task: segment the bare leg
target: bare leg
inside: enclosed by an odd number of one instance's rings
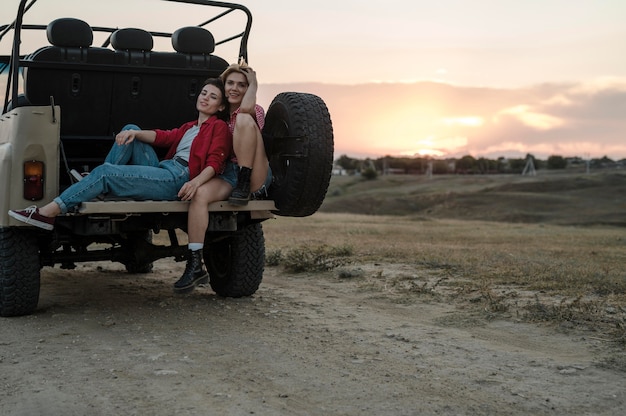
[[[39,213],[44,216],[49,217],[55,217],[61,213],[61,209],[59,205],[55,202],[50,202],[44,206],[39,209]]]
[[[257,127],[256,132],[256,150],[252,168],[251,181],[251,188],[252,192],[256,191],[265,183],[268,172],[269,163],[265,151],[264,142],[260,131]]]
[[[208,205],[213,202],[224,200],[230,195],[232,188],[226,181],[218,178],[213,178],[198,188],[190,204],[188,212],[188,237],[189,243],[204,243],[205,235],[209,220]]]
[[[238,114],[237,116],[235,128],[233,136],[233,146],[239,167],[247,167],[252,169],[250,188],[253,192],[259,189],[265,181],[268,171],[268,160],[265,151],[262,135],[258,126],[251,115],[247,114]]]
[[[193,290],[196,285],[208,282],[209,276],[203,266],[202,257],[202,248],[209,219],[208,205],[213,202],[220,200],[224,200],[232,191],[232,187],[224,180],[217,178],[213,178],[198,188],[190,204],[188,212],[188,235],[189,243],[194,245],[195,248],[189,247],[187,264],[184,272],[182,276],[178,281],[174,283],[174,289],[175,293],[187,293]]]

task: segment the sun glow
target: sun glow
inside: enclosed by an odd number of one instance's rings
[[[440,150],[434,149],[417,149],[419,150],[401,152],[400,155],[403,156],[413,157],[418,156],[425,157],[429,156],[434,157],[440,157],[445,155],[446,153]]]
[[[352,126],[358,126],[358,132],[347,146],[357,146],[367,153],[380,154],[391,154],[407,156],[425,156],[440,157],[465,151],[471,135],[469,130],[475,130],[483,127],[486,122],[484,117],[477,115],[453,115],[459,113],[454,109],[435,103],[418,101],[412,102],[401,101],[400,106],[394,105],[392,111],[384,111],[371,118],[360,118],[352,122]]]
[[[484,119],[481,117],[471,116],[466,117],[453,117],[455,118],[450,117],[442,118],[441,121],[444,125],[449,126],[458,126],[477,127],[481,127],[484,123]]]
[[[414,145],[411,149],[402,151],[399,153],[404,156],[426,156],[441,157],[459,150],[467,146],[468,140],[466,137],[442,137],[431,136],[413,143]]]
[[[605,154],[616,159],[622,158],[626,147],[619,135],[620,127],[624,125],[623,117],[616,111],[615,104],[622,97],[620,85],[599,95],[576,95],[572,91],[588,91],[575,85],[536,87],[531,97],[526,90],[513,91],[467,90],[431,84],[415,85],[396,85],[385,86],[376,85],[338,88],[338,95],[333,97],[334,88],[322,86],[316,92],[326,100],[333,118],[333,126],[336,139],[336,154],[356,154],[360,157],[377,157],[387,155],[410,157],[432,156],[436,158],[459,157],[465,155],[496,157],[516,157],[530,153],[538,157],[547,157],[552,154],[570,155],[574,152],[601,156]],[[595,141],[587,139],[591,131],[595,136],[602,135]]]

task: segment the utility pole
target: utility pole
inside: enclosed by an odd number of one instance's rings
[[[522,174],[523,176],[527,175],[534,176],[536,175],[536,172],[532,156],[529,155],[527,158],[526,164],[523,170]]]

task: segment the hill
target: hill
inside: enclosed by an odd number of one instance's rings
[[[432,177],[421,175],[394,175],[380,176],[373,180],[366,180],[358,176],[333,176],[326,198],[319,211],[330,213],[352,213],[374,215],[403,215],[453,219],[481,220],[520,223],[547,223],[561,225],[603,225],[626,226],[626,172],[611,170],[587,174],[579,173],[541,171],[535,176],[507,175],[436,175]]]

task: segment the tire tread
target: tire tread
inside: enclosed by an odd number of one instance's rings
[[[29,230],[18,228],[0,228],[0,316],[6,317],[27,315],[32,313],[37,307],[40,289],[40,274],[39,251],[36,237]]]

